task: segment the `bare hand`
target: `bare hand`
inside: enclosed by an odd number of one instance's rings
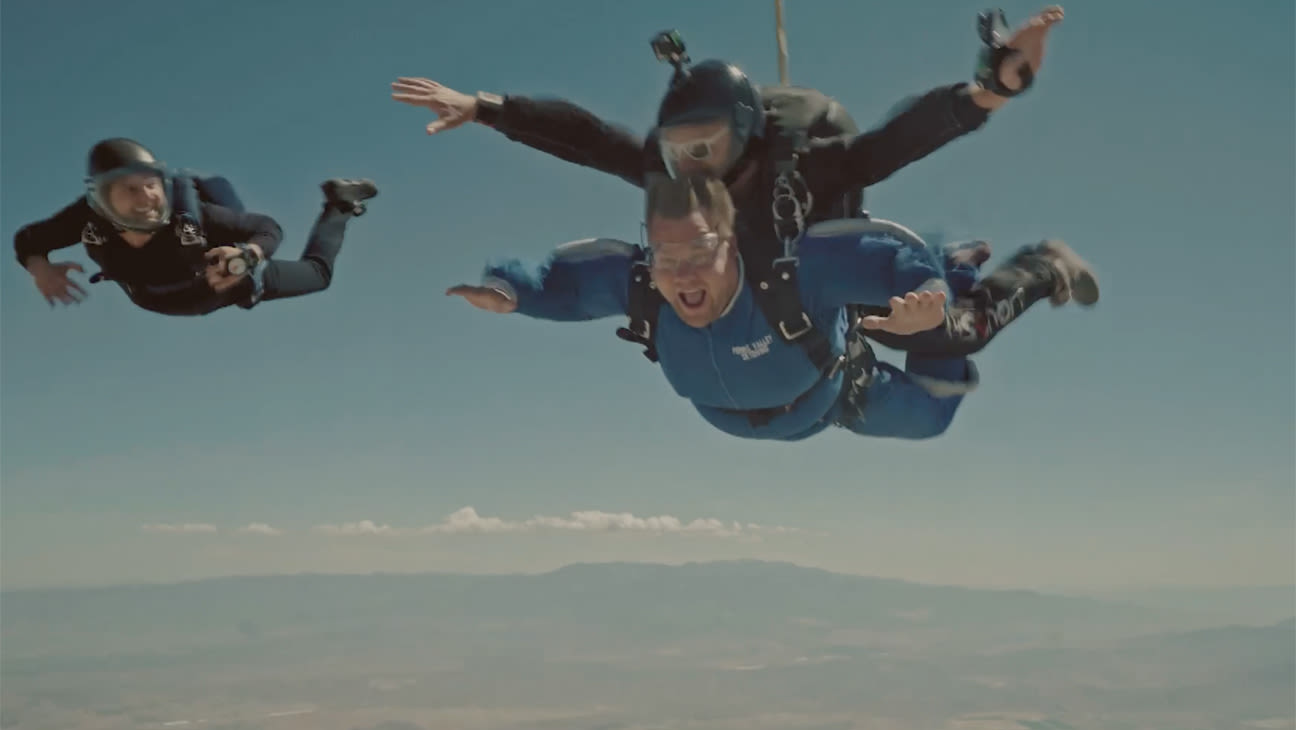
[[[84,273],[83,267],[73,262],[52,263],[41,257],[34,257],[28,260],[26,267],[31,275],[38,290],[46,300],[50,307],[54,307],[55,301],[68,305],[82,301],[87,294],[82,287],[68,276],[70,269]]]
[[[864,329],[880,330],[900,335],[906,335],[928,330],[944,324],[945,318],[946,293],[926,291],[920,293],[910,292],[903,297],[891,297],[890,302],[892,313],[885,317],[871,315],[863,317],[861,324]]]
[[[207,251],[204,255],[207,261],[206,274],[206,280],[213,290],[218,293],[223,292],[233,287],[250,274],[250,269],[239,275],[228,274],[228,262],[243,255],[242,250],[234,246],[221,246]]]
[[[1000,67],[999,80],[1007,88],[1015,91],[1023,87],[1019,70],[1023,61],[1027,63],[1034,74],[1037,75],[1045,54],[1047,37],[1052,27],[1064,19],[1064,9],[1060,6],[1054,5],[1046,8],[1035,15],[1015,31],[1005,45],[1017,52],[1008,56]]]
[[[460,296],[479,309],[499,313],[510,313],[516,310],[517,304],[506,294],[502,290],[481,286],[459,285],[446,290],[446,296]]]
[[[429,79],[418,77],[400,77],[397,81],[392,83],[393,99],[413,106],[424,107],[436,114],[439,118],[426,126],[426,130],[429,135],[454,128],[475,119],[477,108],[477,97],[456,91]]]

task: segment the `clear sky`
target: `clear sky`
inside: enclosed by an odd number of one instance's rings
[[[990,238],[998,256],[1048,235],[1064,238],[1100,268],[1104,298],[1095,310],[1037,308],[976,359],[984,378],[944,437],[926,442],[871,441],[834,431],[798,445],[740,441],[710,430],[616,330],[621,320],[562,325],[487,314],[442,294],[498,255],[542,256],[555,244],[592,235],[637,239],[641,196],[626,183],[537,153],[477,125],[427,138],[429,114],[391,101],[389,83],[400,75],[425,75],[462,90],[564,96],[643,132],[668,77],[646,42],[660,28],[681,28],[695,58],[728,57],[765,83],[778,80],[771,1],[650,2],[225,2],[19,0],[3,3],[1,232],[7,243],[22,224],[47,216],[80,195],[86,150],[98,139],[121,134],[142,140],[168,162],[227,175],[252,209],[274,215],[287,232],[281,256],[297,256],[320,203],[319,183],[330,175],[371,177],[382,187],[367,216],[353,221],[332,288],[322,294],[189,320],[138,311],[113,284],[96,284],[81,307],[50,311],[9,253],[0,269],[3,336],[0,528],[5,587],[173,580],[220,574],[289,571],[538,570],[577,560],[682,560],[751,556],[929,582],[1068,588],[1291,583],[1294,565],[1294,320],[1293,3],[1251,0],[1221,14],[1219,3],[1088,0],[1067,5],[1036,88],[995,115],[988,125],[871,190],[873,213],[917,228]],[[976,45],[973,1],[787,0],[791,81],[833,93],[867,127],[903,96],[970,77]],[[769,530],[604,529],[584,511],[797,528],[794,533]],[[1040,6],[1015,0],[1004,7],[1014,25]],[[79,246],[53,258],[90,263]]]

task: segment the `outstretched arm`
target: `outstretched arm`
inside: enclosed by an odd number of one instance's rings
[[[906,166],[923,158],[954,140],[982,127],[992,112],[1008,102],[1008,97],[997,94],[979,84],[959,83],[930,90],[911,103],[896,105],[900,110],[878,128],[853,137],[841,137],[815,144],[809,152],[806,167],[812,177],[811,188],[828,194],[851,188],[876,184]],[[1028,67],[1031,77],[1037,74],[1043,60],[1047,36],[1052,27],[1063,19],[1062,7],[1050,6],[1028,19],[1004,44],[1010,51],[998,68],[998,81],[1009,94],[1023,89],[1022,67]]]
[[[635,186],[642,187],[644,178],[643,139],[621,126],[608,123],[582,107],[563,99],[540,99],[511,95],[483,102],[481,98],[454,90],[426,78],[403,77],[392,83],[393,99],[415,106],[425,107],[437,114],[439,119],[427,125],[427,133],[434,134],[474,121],[495,129],[511,139],[561,159],[616,176]]]
[[[50,263],[47,256],[51,251],[75,245],[82,240],[82,231],[93,214],[84,198],[80,198],[50,217],[24,226],[15,234],[14,248],[17,259],[32,276],[37,289],[52,308],[56,301],[65,304],[80,302],[86,295],[85,290],[67,275],[69,271],[84,272],[83,268],[75,262]]]
[[[978,97],[968,84],[961,83],[930,90],[881,127],[853,136],[842,136],[813,142],[804,164],[814,189],[830,192],[876,184],[906,166],[923,158],[954,140],[980,128],[988,120],[989,110],[974,102]]]
[[[576,104],[560,99],[534,99],[518,96],[505,96],[496,118],[487,124],[511,139],[564,160],[616,176],[637,187],[644,186],[644,162],[643,139],[621,126],[608,123]]]
[[[27,224],[18,230],[14,238],[14,250],[19,263],[28,269],[34,261],[46,261],[49,253],[55,250],[72,246],[81,242],[83,228],[92,215],[91,211],[84,198],[79,198],[50,217],[42,220]]]
[[[461,285],[448,290],[445,294],[461,296],[480,308],[503,313],[516,312],[533,318],[557,321],[584,321],[625,314],[628,308],[628,283],[636,248],[628,243],[612,239],[595,238],[576,241],[559,246],[539,266],[528,266],[516,259],[509,259],[486,266],[480,287]]]

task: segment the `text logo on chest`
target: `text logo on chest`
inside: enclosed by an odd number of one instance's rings
[[[770,352],[770,348],[773,339],[772,335],[766,335],[760,339],[750,343],[733,347],[732,352],[743,360],[748,361],[766,355]]]
[[[86,245],[103,245],[105,242],[105,237],[100,234],[95,226],[93,222],[87,222],[82,231],[81,236],[81,242]]]
[[[182,246],[206,245],[207,243],[202,231],[196,223],[181,216],[176,225],[176,233]]]

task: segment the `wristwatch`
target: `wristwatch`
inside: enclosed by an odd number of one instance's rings
[[[255,252],[246,244],[238,244],[237,246],[240,250],[240,255],[226,260],[225,268],[228,275],[235,276],[241,276],[245,274],[259,262],[259,258]]]
[[[497,94],[482,91],[478,91],[476,95],[477,102],[475,120],[489,126],[494,126],[501,114],[504,98]]]

